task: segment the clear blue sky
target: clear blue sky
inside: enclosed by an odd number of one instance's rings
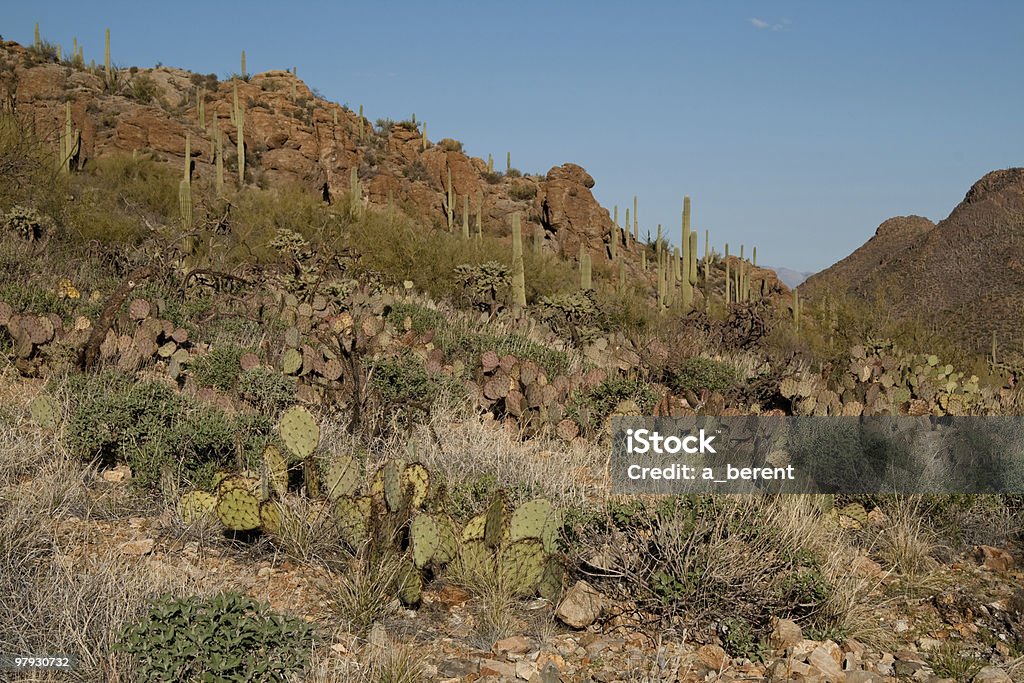
[[[850,1],[552,2],[247,2],[135,2],[6,3],[0,10],[0,35],[30,44],[35,20],[45,39],[68,46],[76,34],[88,59],[102,60],[104,27],[111,27],[114,63],[124,66],[161,63],[224,76],[238,70],[239,52],[245,48],[249,71],[297,66],[299,75],[329,99],[365,108],[367,117],[427,120],[430,138],[458,137],[472,155],[493,154],[499,167],[510,150],[514,167],[541,173],[562,162],[578,162],[594,176],[598,200],[624,209],[639,194],[641,227],[662,223],[678,235],[682,195],[692,195],[694,228],[711,228],[713,245],[758,244],[760,262],[806,270],[825,268],[864,242],[886,217],[912,213],[943,219],[977,178],[992,169],[1024,164],[1024,1]]]

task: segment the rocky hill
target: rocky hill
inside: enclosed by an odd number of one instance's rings
[[[963,201],[943,220],[936,224],[919,216],[896,217],[881,223],[873,237],[849,256],[806,281],[799,290],[808,297],[822,297],[826,291],[845,292],[875,302],[902,318],[917,318],[927,325],[943,330],[971,351],[983,353],[991,347],[993,334],[1001,353],[1019,357],[1022,349],[1019,331],[1024,321],[1024,310],[1019,303],[1024,286],[1024,263],[1020,248],[1024,234],[1024,167],[989,172],[969,189]]]

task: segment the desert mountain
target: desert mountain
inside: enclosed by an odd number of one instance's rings
[[[873,302],[901,318],[916,318],[944,332],[974,352],[983,352],[991,346],[993,333],[1002,354],[1019,355],[1024,349],[1020,332],[1024,319],[1024,259],[1021,248],[1024,237],[1024,167],[989,172],[972,186],[961,203],[943,220],[936,224],[919,216],[894,217],[881,224],[872,238],[843,260],[808,279],[799,289],[811,298],[822,297],[827,291],[842,292]]]

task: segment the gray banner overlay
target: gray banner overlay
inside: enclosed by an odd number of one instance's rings
[[[610,472],[614,494],[744,493],[846,493],[851,494],[916,493],[927,494],[982,493],[1024,494],[1024,417],[1011,416],[929,417],[896,416],[850,417],[676,417],[613,417]]]

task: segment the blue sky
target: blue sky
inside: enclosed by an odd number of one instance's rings
[[[595,194],[604,205],[626,207],[638,194],[642,230],[660,223],[677,236],[683,194],[692,196],[694,228],[710,228],[714,247],[757,244],[760,262],[806,270],[823,269],[863,243],[886,217],[910,213],[943,219],[977,178],[989,170],[1024,164],[1024,1],[870,1],[532,2],[261,2],[151,3],[7,3],[0,11],[0,35],[30,44],[36,20],[45,39],[69,46],[76,35],[87,57],[102,60],[104,27],[111,27],[113,60],[119,66],[163,64],[224,76],[238,70],[239,52],[245,48],[249,72],[296,66],[300,76],[329,99],[365,108],[368,118],[425,119],[431,139],[458,137],[473,156],[493,155],[499,168],[510,150],[514,167],[537,173],[569,161],[583,165],[596,179]]]

